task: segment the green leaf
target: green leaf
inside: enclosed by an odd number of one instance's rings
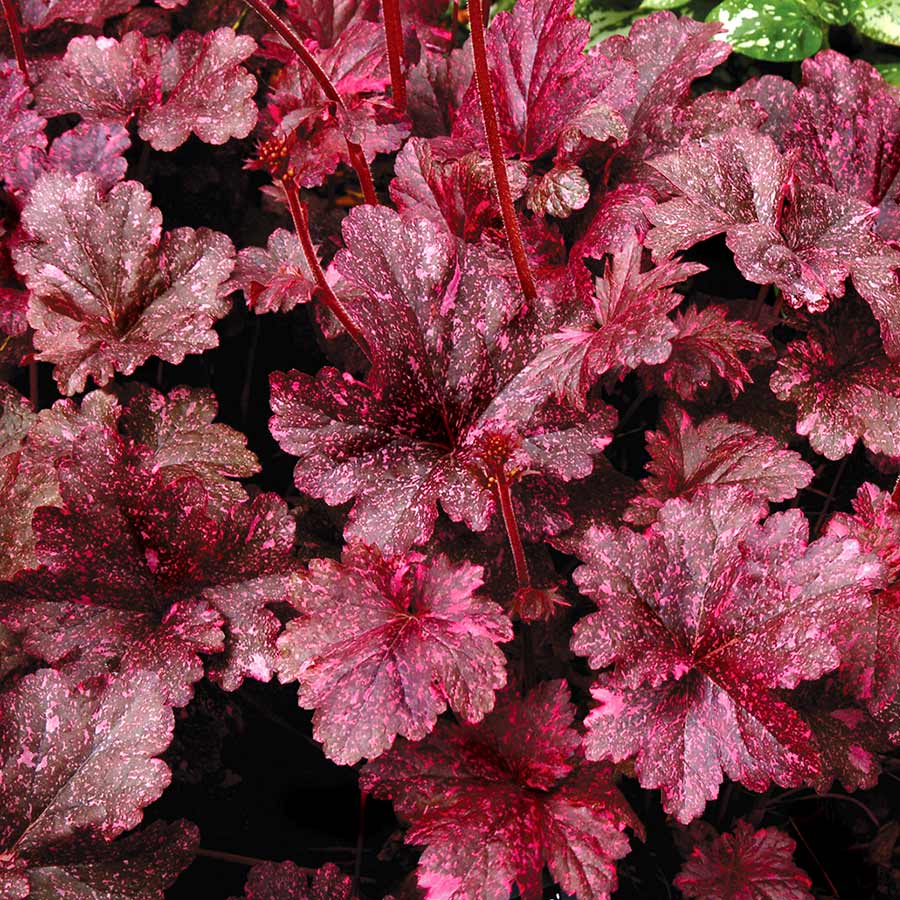
[[[858,7],[852,18],[853,23],[862,34],[879,41],[890,44],[900,45],[900,0],[859,0]]]
[[[807,4],[814,9],[819,18],[830,25],[845,25],[849,22],[860,5],[860,0],[811,0],[807,0]]]
[[[643,0],[638,8],[639,12],[676,9],[684,6],[691,0]]]
[[[900,62],[892,62],[890,63],[884,63],[876,64],[876,68],[880,71],[886,82],[890,84],[900,86]]]
[[[754,58],[780,62],[797,61],[813,55],[821,48],[823,42],[824,24],[808,7],[794,0],[726,0],[709,13],[706,21],[720,21],[726,29],[725,38],[735,50]]]

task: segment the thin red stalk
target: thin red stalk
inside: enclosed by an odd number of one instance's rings
[[[265,0],[244,0],[245,4],[251,8],[268,24],[270,28],[282,37],[314,77],[328,99],[343,109],[344,105],[343,100],[327,74],[290,25],[269,7]],[[365,199],[368,204],[377,205],[377,198],[370,169],[362,149],[359,144],[346,139],[349,158],[360,182]]]
[[[350,160],[359,180],[366,203],[370,205],[378,205],[378,201],[370,168],[360,144],[346,140]]]
[[[526,557],[512,502],[509,484],[502,467],[497,467],[493,473],[496,484],[503,519],[513,556],[518,584],[520,588],[526,588],[530,586],[531,581]]]
[[[296,184],[288,179],[282,182],[297,235],[299,239],[308,265],[314,276],[323,298],[323,302],[341,323],[363,352],[367,359],[371,359],[369,350],[363,335],[333,291],[325,276],[313,245],[309,229],[307,212],[300,198]]]
[[[486,51],[484,19],[485,8],[482,0],[469,0],[470,22],[475,70],[475,78],[494,175],[500,202],[503,221],[519,281],[525,298],[529,301],[533,301],[537,293],[522,240],[509,183],[496,110],[491,89],[491,80]]]
[[[31,83],[27,66],[27,59],[19,25],[17,10],[14,0],[2,0],[3,9],[11,39],[17,64],[22,74],[26,84],[30,89]]]
[[[402,113],[406,111],[407,103],[405,78],[403,70],[403,37],[401,16],[399,0],[382,0],[382,6],[394,105],[397,110]]]

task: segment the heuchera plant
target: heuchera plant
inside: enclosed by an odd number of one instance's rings
[[[521,0],[494,11],[482,0],[196,0],[2,0],[8,30],[0,49],[0,900],[159,900],[184,896],[263,900],[540,900],[544,897],[783,900],[895,897],[900,684],[900,94],[869,63],[826,48],[796,68],[752,68],[733,55],[721,26],[659,10],[599,42],[568,0]],[[269,853],[212,844],[160,795],[219,769],[244,707],[302,740],[294,764],[339,773],[361,798],[356,848],[281,843]],[[182,873],[196,857],[239,873],[237,887]],[[869,22],[876,4],[844,4],[844,21]],[[759,4],[725,3],[718,13],[754,17]]]

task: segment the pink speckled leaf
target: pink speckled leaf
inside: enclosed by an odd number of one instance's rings
[[[733,832],[721,834],[706,844],[696,846],[675,880],[675,884],[686,897],[698,900],[813,900],[810,878],[792,861],[796,843],[789,837],[775,827],[756,830],[744,820],[738,822]]]
[[[44,466],[36,465],[26,452],[26,437],[36,418],[29,402],[10,386],[0,382],[0,501],[5,513],[0,519],[0,578],[10,578],[19,571],[36,565],[31,521],[34,510],[41,505],[53,503],[56,498],[55,478],[51,477]]]
[[[407,71],[408,113],[412,121],[414,134],[421,137],[433,137],[450,134],[473,74],[474,64],[471,42],[467,42],[462,48],[454,48],[449,53],[423,46],[419,61]]]
[[[147,386],[132,382],[117,389],[118,398],[108,390],[89,392],[79,402],[66,398],[41,411],[29,427],[26,459],[52,489],[47,496],[56,497],[56,465],[70,454],[81,433],[92,425],[115,430],[136,453],[130,458],[133,464],[168,481],[187,476],[198,477],[211,497],[222,501],[239,502],[247,498],[241,485],[232,479],[251,476],[259,470],[255,455],[247,451],[245,436],[215,421],[217,406],[211,391],[177,386],[166,396]]]
[[[692,305],[674,314],[673,323],[676,333],[671,339],[672,352],[665,363],[641,367],[640,374],[648,389],[672,393],[686,401],[696,399],[698,392],[719,384],[727,385],[732,397],[736,397],[751,379],[746,363],[771,345],[755,324],[728,317],[728,310],[722,305],[712,304],[700,310]]]
[[[641,493],[631,501],[624,518],[632,524],[647,525],[654,521],[658,511],[667,500],[677,497],[689,499],[698,491],[709,485],[741,485],[761,499],[775,502],[790,498],[813,480],[814,471],[796,452],[781,447],[772,436],[759,434],[748,425],[729,422],[725,416],[715,416],[695,425],[686,411],[670,405],[665,411],[658,430],[647,432],[647,450],[652,458],[646,466],[650,474],[639,482]]]
[[[823,185],[807,185],[800,182],[790,191],[777,225],[767,224],[736,225],[727,232],[726,240],[734,255],[736,265],[748,279],[760,284],[774,284],[783,292],[788,303],[797,308],[805,306],[811,311],[821,311],[827,307],[831,298],[843,297],[844,283],[858,261],[878,251],[871,230],[877,211],[864,202],[837,193]],[[900,291],[893,303],[900,307]]]
[[[248,875],[243,896],[231,900],[353,900],[352,882],[335,864],[327,863],[310,876],[307,871],[289,860],[280,863],[268,862],[255,865]]]
[[[643,363],[663,363],[671,352],[670,340],[678,333],[667,314],[684,299],[671,287],[706,268],[702,265],[669,260],[642,271],[643,247],[635,234],[612,252],[603,277],[597,279],[591,309],[579,307],[569,325],[546,339],[544,348],[528,366],[532,377],[549,381],[555,395],[578,407],[583,405],[586,394],[600,376],[611,369],[631,370]]]
[[[900,173],[900,96],[886,84],[878,71],[864,60],[852,60],[828,49],[803,62],[801,86],[791,96],[791,122],[782,139],[786,149],[797,148],[800,173],[810,182],[824,184],[874,207],[878,206],[898,190],[895,184]],[[882,236],[896,240],[900,235],[888,229]],[[888,225],[886,216],[880,224]]]
[[[614,664],[613,671],[600,676],[592,692],[599,704],[586,719],[585,751],[589,758],[619,761],[636,755],[635,770],[644,788],[662,788],[664,808],[685,823],[702,813],[706,801],[715,798],[724,775],[761,791],[770,781],[795,786],[822,768],[809,726],[777,692],[836,668],[840,661],[833,637],[837,625],[869,608],[869,592],[883,584],[883,567],[876,557],[862,553],[855,540],[826,537],[807,545],[808,524],[798,509],[779,513],[758,524],[763,513],[762,502],[744,487],[728,486],[698,492],[692,500],[671,499],[659,510],[657,522],[641,535],[627,529],[595,528],[581,544],[588,563],[573,575],[581,590],[593,599],[599,609],[576,624],[571,648],[598,670]]]
[[[788,188],[790,160],[782,155],[770,138],[746,129],[737,128],[699,143],[688,144],[673,153],[653,158],[649,164],[670,182],[679,195],[649,210],[646,214],[655,227],[647,236],[647,244],[658,258],[665,258],[698,242],[728,230],[740,224],[776,227],[778,213]]]
[[[44,849],[41,853],[33,854],[29,860],[28,879],[30,886],[29,900],[164,900],[164,893],[193,859],[199,842],[199,830],[191,823],[181,820],[170,824],[157,821],[147,828],[109,843],[101,841],[89,833]]]
[[[391,197],[404,218],[425,217],[467,241],[476,241],[486,227],[496,224],[500,217],[500,208],[489,160],[477,152],[459,153],[459,145],[454,142],[428,141],[415,137],[409,140],[396,158],[395,175],[390,187]],[[513,198],[517,199],[525,189],[526,179],[519,164],[512,162],[506,165]]]
[[[255,40],[245,35],[237,35],[234,29],[225,27],[204,35],[189,31],[182,32],[161,58],[161,85],[165,98],[160,104],[152,106],[140,119],[139,135],[157,150],[170,151],[182,145],[192,133],[204,142],[216,145],[226,143],[230,138],[246,138],[256,125],[257,108],[254,102],[256,79],[240,65],[256,48]]]
[[[900,256],[877,238],[873,230],[878,211],[867,203],[822,184],[809,184],[798,180],[794,171],[796,153],[782,154],[769,136],[743,128],[734,128],[650,161],[650,165],[667,179],[679,194],[647,212],[653,226],[646,243],[660,259],[723,231],[740,272],[751,281],[778,286],[792,306],[816,312],[826,309],[831,299],[844,296],[846,279],[853,273],[855,286],[871,304],[891,341],[891,350],[900,353],[900,287],[893,272],[900,264]]]
[[[13,191],[24,194],[29,192],[43,173],[53,171],[61,171],[74,176],[86,172],[94,174],[98,179],[103,190],[108,191],[114,184],[123,179],[127,170],[127,161],[122,154],[131,146],[127,130],[121,125],[90,124],[82,122],[72,130],[65,132],[54,140],[48,152],[35,149],[29,154],[20,154],[14,167],[9,170],[6,177],[7,183]]]
[[[34,517],[38,559],[44,567],[1,588],[4,620],[15,631],[22,631],[35,654],[55,664],[69,663],[82,679],[94,667],[113,663],[124,671],[155,671],[162,677],[168,701],[180,706],[190,698],[190,685],[204,674],[199,654],[224,653],[214,664],[214,673],[226,689],[235,689],[246,675],[265,680],[271,678],[278,621],[265,604],[290,598],[296,579],[291,555],[295,525],[284,504],[270,493],[219,510],[196,478],[170,479],[135,460],[150,453],[145,447],[129,445],[111,431],[92,427],[82,431],[70,455],[58,465],[63,508],[41,508]]]
[[[48,154],[48,161],[50,168],[64,171],[74,175],[89,171],[97,176],[103,189],[108,190],[116,183],[124,178],[127,168],[127,162],[123,155],[131,145],[126,129],[116,125],[91,125],[84,123],[54,139]]]
[[[132,116],[141,113],[161,100],[162,92],[160,77],[161,57],[165,44],[162,39],[146,39],[140,32],[134,31],[126,34],[120,41],[114,38],[84,36],[74,38],[69,44],[64,55],[48,64],[35,90],[37,106],[48,117],[76,112],[85,122],[126,125]]]
[[[900,689],[900,567],[900,511],[890,494],[869,483],[861,485],[855,500],[853,515],[841,513],[835,515],[828,524],[827,534],[856,538],[864,550],[878,555],[888,569],[889,587],[874,595],[872,606],[865,616],[856,618],[847,632],[842,647],[842,676],[856,697],[877,717],[886,716],[890,720],[897,718],[898,696]]]
[[[92,693],[70,692],[56,672],[44,668],[22,679],[16,686],[0,696],[0,768],[3,801],[0,814],[0,847],[27,861],[50,845],[73,836],[78,829],[90,828],[108,840],[138,825],[144,807],[156,799],[170,782],[170,771],[158,757],[172,740],[173,716],[164,703],[157,678],[147,673],[126,679],[113,679]]]
[[[578,751],[579,737],[573,726],[575,711],[564,681],[543,682],[522,698],[508,691],[499,697],[495,710],[478,726],[460,726],[443,720],[431,735],[416,745],[402,740],[386,755],[366,765],[361,772],[361,787],[393,800],[397,812],[412,823],[406,835],[407,843],[424,845],[417,878],[432,900],[507,900],[514,881],[523,900],[538,900],[542,895],[542,872],[545,865],[564,890],[586,900],[606,900],[616,885],[615,862],[629,851],[624,828],[641,829],[613,781],[610,767],[584,762]]]
[[[320,48],[330,48],[337,42],[343,32],[354,22],[358,20],[376,21],[378,17],[378,7],[377,0],[286,0],[288,18],[294,24],[302,38],[314,40]]]
[[[138,4],[139,0],[21,0],[18,4],[24,25],[31,29],[42,29],[60,20],[74,23],[97,26],[102,26],[106,19],[125,14]]]
[[[294,476],[297,487],[333,505],[355,499],[345,536],[398,553],[430,537],[439,503],[454,521],[464,520],[473,530],[485,530],[497,505],[489,477],[501,465],[511,481],[528,472],[514,492],[522,494],[527,510],[530,484],[539,492],[545,475],[565,481],[590,475],[593,457],[609,442],[614,417],[603,405],[580,417],[546,399],[546,392],[515,377],[527,353],[509,327],[519,303],[503,279],[493,274],[491,261],[474,247],[461,245],[426,219],[405,222],[393,210],[357,207],[344,222],[345,249],[335,258],[336,269],[356,292],[352,310],[375,360],[365,383],[327,367],[314,378],[301,372],[277,373],[272,377],[272,432],[283,449],[299,457]]]
[[[13,61],[4,61],[0,66],[0,172],[4,179],[8,179],[7,173],[11,170],[20,155],[28,155],[33,151],[42,151],[48,141],[44,132],[45,120],[30,108],[32,97],[19,70]]]
[[[316,288],[315,276],[310,270],[296,234],[278,227],[269,237],[267,248],[249,247],[239,251],[228,289],[243,291],[249,307],[258,314],[272,312],[286,312],[298,305],[309,302]]]
[[[152,355],[179,364],[187,354],[201,352],[219,344],[212,324],[229,310],[230,303],[220,296],[219,286],[227,279],[233,266],[233,247],[227,236],[205,229],[182,228],[161,234],[161,213],[151,206],[151,197],[137,181],[120,182],[105,194],[96,176],[47,173],[35,185],[22,217],[29,239],[15,248],[15,265],[30,287],[29,324],[36,330],[34,341],[42,359],[56,364],[55,377],[63,393],[81,392],[89,375],[102,385],[117,371],[129,374]]]
[[[245,436],[226,425],[214,421],[218,412],[216,400],[210,390],[177,386],[165,395],[145,385],[130,385],[123,392],[123,402],[118,422],[118,431],[129,440],[152,451],[151,467],[169,481],[188,475],[201,479],[209,495],[220,501],[240,502],[247,497],[243,489],[234,479],[250,477],[259,471],[259,464],[254,454],[247,449]]]
[[[615,35],[598,45],[597,53],[631,65],[637,70],[638,77],[634,99],[622,110],[628,128],[628,154],[643,156],[655,144],[667,144],[673,121],[681,107],[689,101],[692,82],[708,74],[729,56],[731,49],[727,43],[715,39],[722,29],[718,23],[702,23],[664,10],[636,20],[627,37]]]
[[[506,154],[532,161],[550,150],[565,149],[582,137],[599,141],[624,140],[627,132],[620,110],[633,99],[636,74],[630,64],[618,63],[593,51],[584,54],[589,32],[588,22],[574,17],[570,0],[520,0],[511,11],[496,15],[487,34],[487,53],[500,128]],[[474,140],[487,147],[474,83],[469,87],[454,128],[454,136]]]
[[[494,692],[506,683],[505,657],[496,645],[512,639],[512,626],[502,608],[477,592],[482,583],[482,567],[468,564],[454,565],[444,555],[427,562],[421,554],[385,558],[376,550],[361,546],[345,549],[341,563],[326,559],[313,560],[298,603],[301,616],[289,622],[278,641],[280,680],[298,682],[299,705],[317,710],[313,719],[315,738],[323,743],[327,757],[349,766],[363,757],[374,758],[389,748],[398,734],[415,742],[433,730],[438,715],[449,706],[466,721],[479,722],[494,705]]]
[[[900,455],[900,364],[886,358],[876,325],[865,309],[846,301],[839,310],[817,320],[806,338],[789,344],[770,380],[771,388],[779,399],[792,402],[797,408],[797,433],[808,436],[813,449],[831,459],[838,459],[849,454],[858,438],[871,450],[893,456]]]
[[[298,184],[308,188],[320,185],[341,163],[350,164],[346,143],[348,139],[361,145],[367,160],[371,161],[377,153],[388,153],[398,149],[409,132],[409,121],[398,112],[385,94],[390,82],[383,26],[375,22],[356,20],[343,30],[333,46],[327,49],[318,49],[311,42],[310,47],[321,67],[335,86],[343,102],[343,110],[324,97],[321,87],[305,66],[296,62],[294,54],[289,55],[290,62],[283,70],[269,99],[269,112],[275,124],[267,134],[283,140],[291,136],[288,163]]]
[[[816,682],[804,682],[792,696],[792,703],[801,713],[813,732],[821,752],[823,771],[810,782],[818,792],[828,792],[837,780],[847,792],[875,788],[881,773],[881,759],[890,746],[885,726],[851,698],[840,685],[843,669]],[[840,653],[844,660],[845,646],[840,646]]]
[[[232,138],[245,138],[256,124],[257,108],[253,100],[257,80],[240,65],[257,47],[251,37],[236,34],[232,28],[224,27],[204,35],[184,30],[173,43],[164,38],[145,38],[140,32],[129,32],[121,39],[84,36],[71,41],[64,57],[49,64],[36,91],[37,105],[46,116],[77,113],[87,122],[126,124],[132,116],[138,116],[140,136],[158,150],[172,151],[185,142],[192,132],[207,143],[221,144]]]

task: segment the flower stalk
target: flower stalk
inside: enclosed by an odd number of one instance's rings
[[[531,579],[523,544],[511,498],[510,485],[502,466],[498,466],[494,471],[493,476],[497,491],[500,507],[512,554],[519,588],[527,588],[531,586]]]
[[[327,98],[341,109],[346,108],[343,100],[333,83],[310,51],[289,24],[276,13],[271,8],[264,0],[243,0],[251,8],[281,37],[296,54],[302,63],[311,73]],[[366,203],[373,205],[379,205],[370,168],[360,145],[345,138],[350,161],[357,175]],[[10,0],[3,0],[4,4]]]
[[[6,21],[18,67],[22,74],[26,85],[31,88],[31,82],[28,71],[26,54],[20,28],[15,0],[0,0]]]
[[[363,334],[334,292],[327,280],[318,258],[310,233],[307,209],[301,199],[295,182],[291,179],[284,179],[282,183],[296,232],[308,265],[313,274],[325,305],[336,317],[370,362],[371,354]]]
[[[394,107],[401,113],[405,113],[407,108],[407,97],[404,71],[403,44],[403,37],[401,16],[399,0],[383,0],[382,4],[385,34],[387,47]]]
[[[469,4],[471,32],[476,84],[495,181],[500,203],[503,221],[519,282],[526,300],[533,301],[537,292],[523,243],[509,183],[496,109],[491,88],[491,78],[487,59],[484,18],[485,14],[484,0],[470,0]]]

